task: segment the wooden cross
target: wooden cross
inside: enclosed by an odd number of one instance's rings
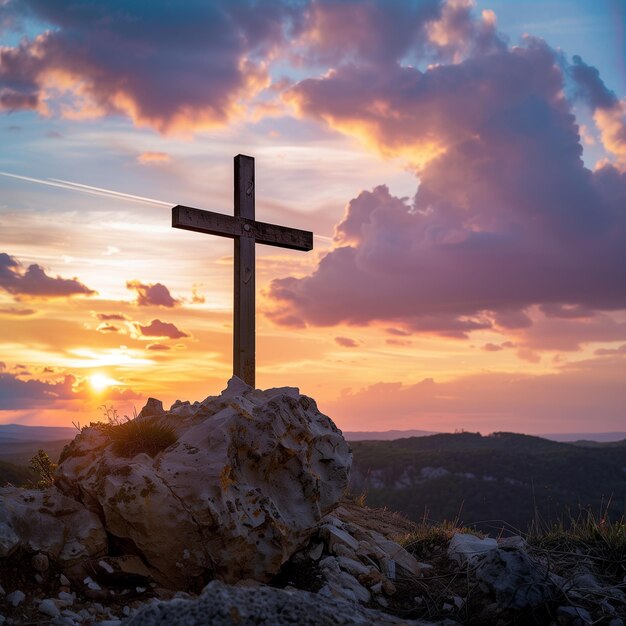
[[[312,232],[255,221],[255,188],[254,157],[238,155],[234,159],[234,216],[179,205],[172,208],[172,226],[176,228],[234,238],[234,314],[233,373],[251,386],[255,387],[255,243],[259,243],[309,252],[313,247],[313,236]]]

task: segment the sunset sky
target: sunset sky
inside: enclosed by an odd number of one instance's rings
[[[233,156],[240,153],[256,157],[256,219],[314,231],[314,251],[305,253],[257,245],[257,386],[298,386],[345,430],[427,429],[440,431],[595,432],[626,430],[626,1],[620,0],[267,0],[93,1],[0,0],[0,423],[60,425],[98,420],[103,403],[129,415],[152,395],[168,406],[177,399],[199,400],[222,391],[232,371],[232,240],[171,229],[171,206],[181,204],[232,214]]]

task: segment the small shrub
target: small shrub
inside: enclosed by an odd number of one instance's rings
[[[47,454],[43,449],[39,449],[36,455],[31,458],[29,464],[29,468],[40,478],[36,485],[39,489],[46,489],[54,484],[54,470],[56,469],[57,465],[53,463]]]
[[[144,418],[131,420],[115,425],[107,424],[106,432],[112,440],[112,450],[117,456],[129,458],[141,453],[147,453],[151,458],[177,441],[176,431],[173,427],[157,418]]]

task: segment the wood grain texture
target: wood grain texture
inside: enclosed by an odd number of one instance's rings
[[[232,238],[241,237],[253,238],[257,243],[309,252],[313,247],[313,232],[261,222],[255,220],[232,216],[180,205],[172,208],[172,227],[181,229]]]
[[[255,387],[255,242],[253,238],[239,236],[235,238],[234,260],[235,264],[234,279],[234,327],[233,352],[234,374],[253,387]],[[246,230],[241,220],[246,219],[254,223],[255,213],[254,158],[238,154],[234,159],[234,219],[238,219],[242,234]]]

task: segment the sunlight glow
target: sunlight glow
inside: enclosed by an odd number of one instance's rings
[[[90,376],[89,379],[92,388],[97,392],[101,392],[113,385],[119,385],[123,383],[121,383],[105,375],[106,374],[97,373]]]

